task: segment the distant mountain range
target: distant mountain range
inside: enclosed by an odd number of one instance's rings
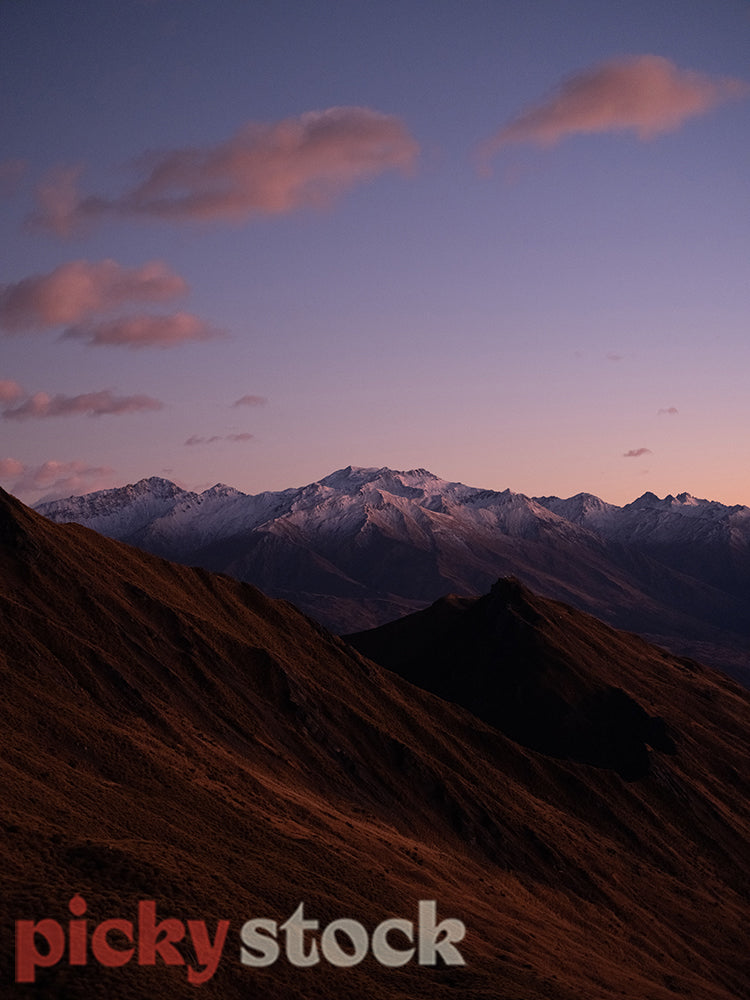
[[[650,492],[620,508],[586,493],[564,499],[479,489],[442,480],[429,472],[347,467],[303,488],[249,495],[220,484],[197,495],[161,478],[145,479],[131,486],[41,504],[36,510],[56,522],[74,521],[165,558],[222,572],[257,585],[272,596],[287,598],[332,630],[342,633],[373,627],[425,606],[448,593],[467,596],[485,593],[499,576],[512,575],[539,593],[565,601],[617,627],[634,631],[665,647],[719,667],[750,684],[750,508],[697,499],[685,493],[660,499]]]
[[[447,599],[355,641],[399,673],[377,664],[291,607],[231,578],[170,563],[76,525],[53,525],[0,490],[0,823],[3,855],[0,970],[8,994],[57,1000],[194,998],[187,970],[209,976],[199,995],[224,1000],[261,996],[270,1000],[402,1000],[406,997],[523,1000],[737,1000],[747,986],[747,902],[750,891],[749,693],[723,674],[670,655],[560,603],[536,596],[514,579],[501,579],[485,597]],[[282,924],[300,907],[320,928],[305,931],[305,949],[335,920],[358,921],[368,936],[381,921],[397,920],[389,941],[408,961],[387,966],[370,953],[350,967],[292,965],[283,953],[268,966],[240,964],[240,928],[251,917]],[[360,517],[341,486],[358,477],[381,524],[415,532],[424,473],[390,477],[391,492],[369,487],[365,473],[348,472],[310,489],[311,497],[327,497],[343,528]],[[225,490],[187,498],[166,483],[131,488],[129,511],[98,497],[99,515],[137,524],[137,511],[181,521],[190,507],[263,504]],[[433,900],[439,920],[461,920],[467,931],[459,946],[464,965],[409,960],[408,921],[416,928],[419,902]],[[426,502],[422,524],[454,523],[441,504],[491,519],[491,496],[471,504],[472,491],[457,487]],[[34,983],[14,985],[13,921],[36,927]],[[501,496],[497,520],[534,535],[560,515],[529,514],[531,500]],[[218,936],[219,921],[227,921],[225,946],[211,968],[199,957]],[[174,935],[190,921],[207,924],[207,940]],[[151,900],[157,914],[138,923],[141,902]],[[85,903],[86,921],[70,918]]]

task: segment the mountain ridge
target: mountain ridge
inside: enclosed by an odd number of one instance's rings
[[[585,493],[565,499],[482,489],[443,480],[424,469],[399,472],[385,468],[349,466],[303,487],[249,495],[219,483],[200,494],[184,490],[162,479],[142,480],[133,486],[38,505],[38,511],[57,521],[73,520],[161,556],[223,572],[256,584],[274,596],[288,598],[336,632],[355,632],[425,607],[444,593],[475,595],[485,592],[498,576],[514,574],[536,591],[570,603],[616,626],[636,631],[652,641],[719,666],[750,684],[750,619],[745,598],[750,589],[750,508],[694,498],[685,493],[660,499],[648,492],[621,508]]]

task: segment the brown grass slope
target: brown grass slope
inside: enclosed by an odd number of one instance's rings
[[[555,627],[567,655],[527,663],[530,670],[556,674],[551,689],[574,708],[592,696],[563,732],[572,742],[543,746],[521,726],[510,735],[504,717],[488,724],[377,666],[285,604],[233,580],[164,562],[78,527],[52,525],[0,491],[0,763],[3,941],[0,976],[13,984],[13,920],[68,919],[67,902],[76,892],[86,897],[91,926],[109,917],[133,918],[139,900],[156,899],[159,917],[232,921],[219,971],[197,994],[204,997],[339,998],[547,1000],[726,1000],[743,996],[748,980],[746,941],[748,882],[747,693],[715,673],[668,656],[551,601],[537,604],[539,619],[526,623],[542,645]],[[463,967],[381,966],[370,955],[355,968],[295,968],[282,959],[266,969],[248,969],[239,963],[239,927],[251,916],[285,920],[300,903],[322,923],[348,916],[371,928],[388,916],[414,919],[419,899],[437,899],[439,917],[459,917],[467,926]],[[57,998],[179,998],[197,995],[180,966],[70,967],[66,961],[39,971],[36,985],[10,985],[9,996]],[[646,749],[647,764],[635,777],[615,758],[591,756],[604,738],[590,733],[600,691],[619,686],[636,721],[663,719],[647,734],[661,749]],[[468,682],[474,650],[469,645],[454,667]],[[530,686],[526,699],[544,696],[545,686]]]

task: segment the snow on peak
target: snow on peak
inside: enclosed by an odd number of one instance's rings
[[[451,486],[461,485],[447,483],[428,471],[423,469],[405,471],[393,470],[387,467],[362,467],[348,466],[329,475],[305,488],[309,491],[322,488],[336,491],[348,496],[377,493],[416,499],[447,490]]]
[[[189,494],[171,481],[158,477],[149,477],[123,487],[93,492],[86,495],[39,504],[36,509],[43,515],[58,522],[71,521],[84,524],[111,537],[124,538],[168,511]]]
[[[245,496],[245,494],[235,488],[222,483],[218,483],[213,486],[203,491],[200,495],[201,498],[224,498]]]
[[[382,470],[372,467],[361,467],[349,465],[345,468],[336,471],[321,479],[310,486],[319,485],[335,489],[340,489],[360,484],[368,481],[377,475]]]
[[[650,491],[624,507],[613,506],[586,492],[564,499],[555,496],[534,498],[507,489],[501,492],[445,481],[422,467],[406,471],[350,465],[306,486],[251,496],[220,482],[200,493],[185,491],[168,480],[154,476],[128,486],[38,505],[39,512],[55,521],[77,521],[107,535],[166,552],[169,540],[179,538],[197,548],[260,529],[275,532],[292,532],[299,537],[334,538],[367,529],[427,538],[432,533],[478,533],[483,537],[505,535],[535,539],[548,532],[560,533],[570,540],[581,532],[607,540],[683,540],[732,531],[745,537],[750,514],[747,508],[729,508],[682,493],[661,500]]]
[[[589,493],[582,492],[566,499],[562,499],[558,497],[547,497],[535,498],[536,502],[553,512],[569,520],[581,520],[589,516],[607,512],[618,509],[612,505]]]
[[[83,509],[93,512],[103,512],[112,507],[118,507],[147,498],[170,499],[183,494],[186,492],[169,480],[154,476],[142,479],[133,484],[71,497],[64,499],[48,501],[37,506],[37,510],[46,516],[49,509],[57,511],[67,508],[74,510]]]

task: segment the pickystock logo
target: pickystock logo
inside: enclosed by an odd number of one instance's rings
[[[213,931],[203,919],[180,920],[174,917],[158,918],[155,900],[140,900],[132,917],[112,917],[95,924],[86,915],[88,906],[82,895],[74,895],[67,905],[72,918],[63,923],[52,918],[15,921],[15,979],[17,983],[35,983],[38,970],[59,965],[120,967],[132,962],[139,966],[153,966],[159,960],[169,966],[183,967],[189,983],[198,986],[211,980],[224,956],[244,967],[267,967],[280,960],[302,968],[324,963],[340,967],[356,966],[370,954],[383,966],[395,968],[413,962],[425,966],[466,964],[456,945],[463,940],[467,929],[461,920],[452,917],[438,922],[436,900],[419,900],[415,920],[393,917],[380,922],[371,932],[360,922],[349,918],[335,919],[321,930],[319,920],[306,916],[303,901],[283,923],[267,918],[254,917],[243,921],[233,942],[230,936],[231,921],[218,920]],[[183,941],[189,947],[185,950],[195,958],[191,965],[177,946]]]

